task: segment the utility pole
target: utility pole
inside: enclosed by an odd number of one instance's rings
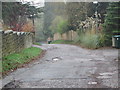
[[[0,13],[0,30],[2,30],[2,13]],[[2,12],[2,2],[0,0],[0,12]]]
[[[93,1],[93,4],[97,5],[96,8],[95,16],[96,18],[96,33],[98,33],[98,8],[99,4],[98,1]]]
[[[96,19],[96,33],[98,33],[98,14],[97,9],[95,13]]]

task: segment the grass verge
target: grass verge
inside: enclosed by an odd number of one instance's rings
[[[29,48],[25,49],[18,53],[11,54],[2,58],[2,73],[3,75],[10,71],[15,69],[19,67],[20,66],[21,66],[26,63],[28,63],[37,57],[40,56],[41,52],[42,54],[42,49],[34,47]]]
[[[35,43],[34,44],[34,45],[38,45],[41,46],[41,43],[37,42]]]
[[[103,33],[99,33],[97,34],[90,31],[88,32],[82,33],[77,37],[75,41],[63,40],[56,40],[51,42],[51,44],[70,44],[79,46],[83,48],[92,49],[97,49],[104,46],[104,42],[105,38]]]
[[[52,41],[51,44],[73,44],[74,42],[73,41],[65,40],[54,40],[56,41]]]

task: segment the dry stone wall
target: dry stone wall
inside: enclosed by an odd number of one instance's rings
[[[13,53],[19,52],[25,48],[27,48],[31,47],[33,42],[33,38],[34,34],[29,32],[18,32],[10,30],[5,31],[1,30],[0,31],[0,57],[6,56]]]

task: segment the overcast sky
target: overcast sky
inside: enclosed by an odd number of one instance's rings
[[[30,2],[34,4],[35,6],[42,7],[44,6],[44,0],[22,0],[20,1],[26,2]]]
[[[36,3],[43,2],[45,1],[43,0],[22,0],[25,1],[31,2],[32,1]]]

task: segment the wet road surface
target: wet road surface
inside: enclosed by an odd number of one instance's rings
[[[19,83],[19,87],[24,88],[117,88],[118,86],[118,58],[117,60],[118,54],[118,49],[108,48],[94,50],[84,49],[80,47],[72,45],[60,44],[57,45],[53,44],[47,45],[49,44],[43,44],[42,46],[38,46],[34,45],[34,47],[39,47],[45,50],[46,50],[46,55],[45,53],[44,57],[37,61],[27,67],[21,68],[12,73],[8,76],[3,79],[3,86],[9,82],[13,80],[15,80],[15,82]]]

